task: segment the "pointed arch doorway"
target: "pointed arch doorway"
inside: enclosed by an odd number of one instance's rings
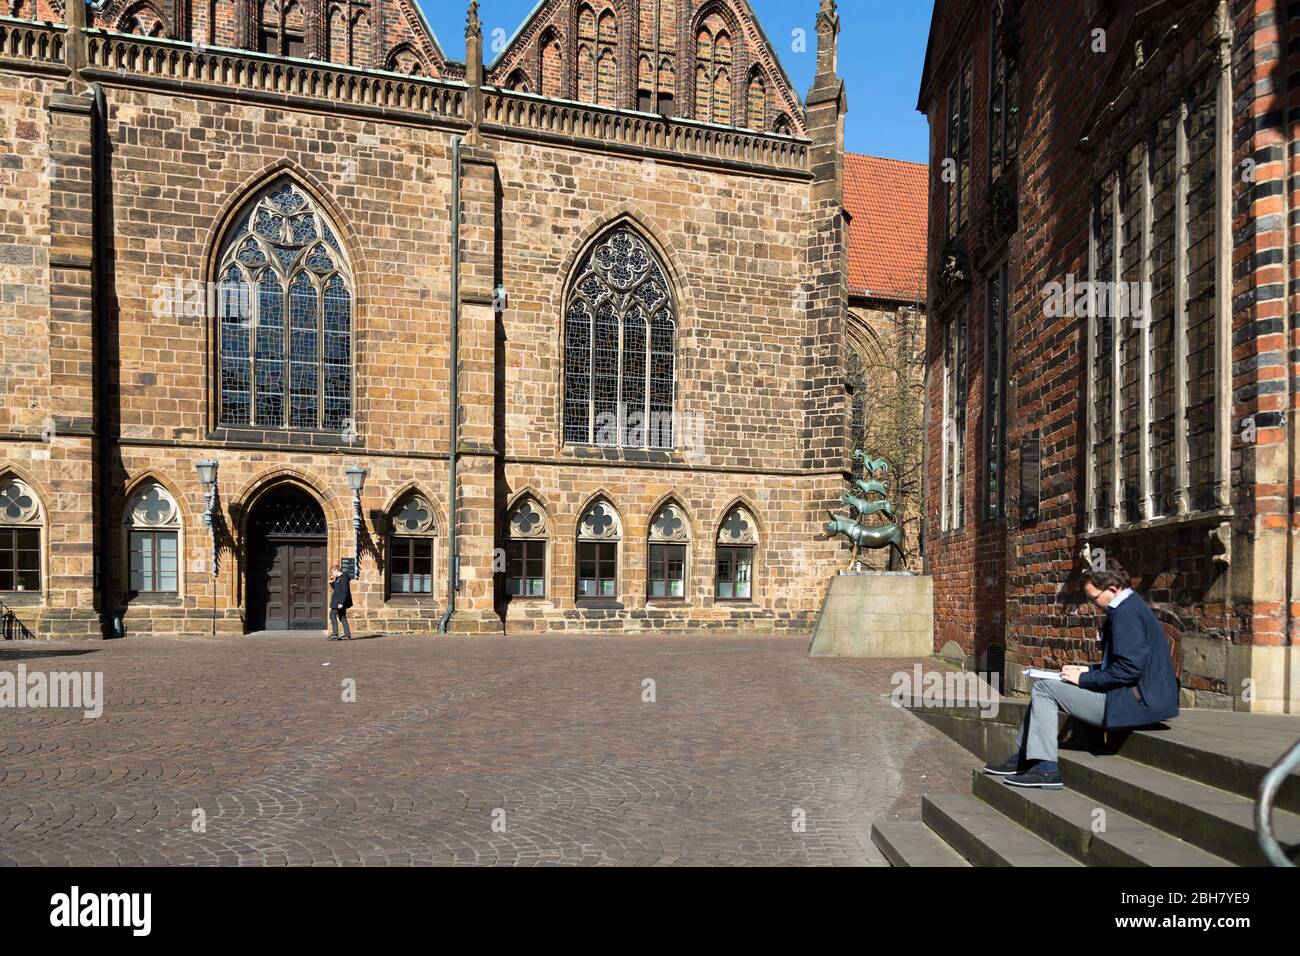
[[[265,630],[323,630],[327,625],[328,538],[326,521],[320,505],[308,492],[294,485],[282,485],[262,496],[253,506],[248,520],[247,605],[247,627],[250,632]]]

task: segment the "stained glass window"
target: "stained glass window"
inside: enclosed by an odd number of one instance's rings
[[[304,192],[287,180],[281,180],[255,196],[233,230],[220,260],[218,298],[220,421],[224,426],[345,432],[351,427],[353,396],[352,362],[353,286],[351,273],[325,215]]]
[[[669,449],[674,447],[676,311],[665,269],[647,243],[629,228],[618,229],[597,244],[583,259],[566,308],[564,432],[566,443],[618,447]]]

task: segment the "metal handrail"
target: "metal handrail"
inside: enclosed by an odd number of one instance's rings
[[[1261,784],[1255,807],[1255,827],[1259,844],[1272,865],[1282,867],[1295,867],[1296,863],[1289,859],[1274,833],[1272,817],[1273,808],[1280,789],[1291,773],[1300,766],[1300,741],[1297,741],[1266,774]]]
[[[13,610],[0,601],[0,639],[7,640],[36,640],[36,634],[27,627],[16,615]]]

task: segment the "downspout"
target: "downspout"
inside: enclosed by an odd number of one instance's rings
[[[438,633],[447,633],[456,605],[457,565],[457,492],[458,402],[458,328],[460,312],[459,272],[460,268],[460,150],[462,141],[459,136],[452,139],[452,177],[451,200],[452,224],[451,228],[450,329],[449,477],[447,515],[448,545],[447,609],[438,626]]]

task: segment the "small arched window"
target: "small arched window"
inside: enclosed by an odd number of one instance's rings
[[[577,551],[577,599],[612,599],[618,596],[618,551],[622,536],[621,522],[617,513],[608,502],[598,500],[587,507],[579,521]]]
[[[220,364],[219,419],[222,426],[352,433],[353,393],[352,368],[353,278],[334,229],[307,195],[288,180],[282,180],[256,195],[227,239],[219,261],[218,331]]]
[[[133,595],[176,594],[179,589],[179,510],[175,501],[165,488],[155,482],[148,482],[136,490],[128,501],[125,513],[130,591]]]
[[[509,539],[507,558],[507,594],[512,598],[542,598],[546,596],[547,552],[549,525],[540,507],[530,499],[525,499],[511,510],[508,523]]]
[[[42,526],[43,522],[40,502],[33,490],[23,481],[12,476],[0,477],[0,592],[39,592],[41,588]]]
[[[748,128],[761,131],[765,129],[767,109],[767,85],[761,69],[755,68],[751,74],[747,94],[746,108],[747,112],[747,124]]]
[[[649,533],[647,583],[647,596],[651,599],[681,600],[686,597],[688,550],[690,538],[690,526],[681,508],[675,504],[668,504],[660,508],[651,522]]]
[[[582,259],[567,304],[565,324],[565,375],[564,434],[566,443],[616,447],[670,449],[674,447],[676,308],[666,271],[648,243],[629,227],[621,226],[605,236]]]
[[[696,37],[696,105],[695,116],[697,120],[726,124],[732,121],[731,67],[733,59],[732,42],[724,21],[716,14],[710,14],[702,23]]]
[[[434,577],[434,556],[437,532],[432,505],[423,495],[413,493],[403,498],[393,512],[391,532],[389,536],[389,594],[394,595],[421,595],[432,594]]]
[[[754,555],[758,542],[757,525],[752,515],[744,508],[739,506],[730,510],[720,526],[716,544],[716,565],[715,598],[720,601],[747,601],[753,598],[753,583]]]

